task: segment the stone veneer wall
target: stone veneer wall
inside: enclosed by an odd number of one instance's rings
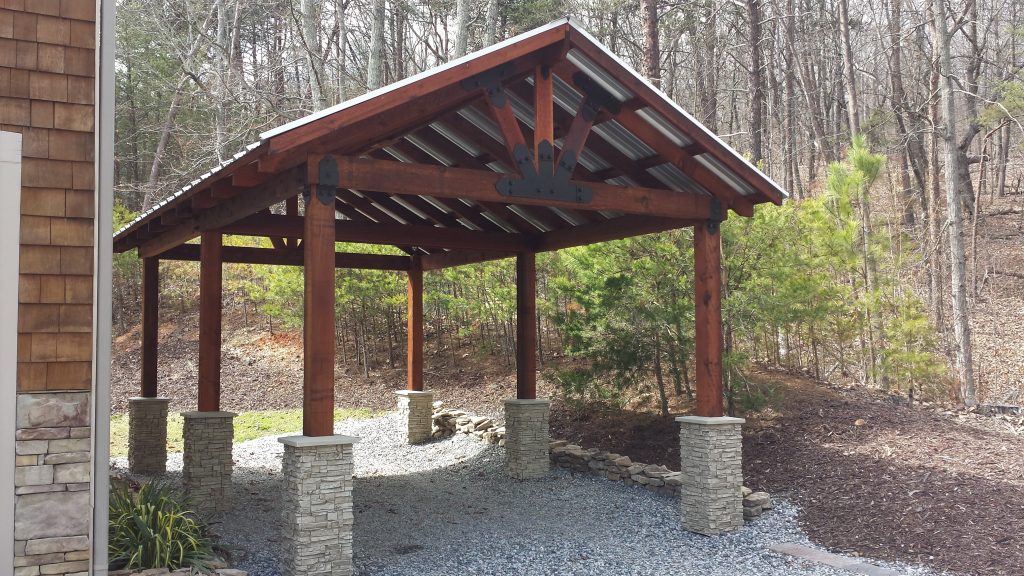
[[[183,430],[183,484],[186,494],[197,511],[204,514],[222,512],[231,508],[231,479],[233,468],[232,450],[233,434],[233,420],[236,414],[228,412],[187,412],[182,414],[184,419]]]
[[[90,502],[91,450],[90,393],[19,394],[16,439],[15,569],[14,576],[36,576],[42,574],[85,576],[89,571],[91,510]]]
[[[412,444],[418,444],[431,440],[432,428],[433,393],[428,391],[417,391],[401,390],[396,392],[398,398],[397,402],[399,415],[407,423],[407,443]]]
[[[680,490],[683,524],[686,529],[705,535],[716,535],[742,527],[744,522],[742,491],[742,444],[741,427],[744,422],[742,418],[685,416],[676,419],[680,426],[681,481]]]
[[[549,400],[506,400],[504,404],[505,412],[505,440],[506,458],[505,469],[512,478],[522,480],[543,477],[549,472]]]
[[[169,398],[148,398],[136,397],[129,399],[129,438],[128,455],[129,471],[136,474],[161,474],[166,471],[167,449],[167,423]]]
[[[284,544],[282,552],[282,567],[284,576],[350,576],[353,572],[352,557],[353,504],[352,497],[353,455],[352,444],[356,439],[342,436],[316,437],[294,436],[279,439],[284,446],[282,466],[285,487],[283,496]]]

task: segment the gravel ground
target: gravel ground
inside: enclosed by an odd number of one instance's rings
[[[767,551],[770,544],[784,542],[809,543],[796,521],[797,507],[778,500],[775,510],[729,536],[707,538],[680,529],[678,502],[645,490],[557,469],[541,481],[517,482],[506,477],[502,469],[504,450],[462,435],[420,446],[408,446],[402,442],[398,418],[393,414],[372,419],[338,422],[336,432],[362,438],[355,446],[354,561],[357,575],[419,576],[425,574],[551,575],[656,574],[692,575],[823,576],[851,574]],[[234,550],[233,565],[257,576],[277,576],[280,539],[281,446],[274,436],[235,445],[234,510],[216,519],[214,529]],[[180,483],[181,454],[169,456],[168,480]],[[877,563],[911,576],[935,574],[923,568]],[[124,470],[125,458],[112,459],[112,467]]]

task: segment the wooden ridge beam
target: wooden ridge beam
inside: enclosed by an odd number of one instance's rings
[[[299,266],[303,265],[303,248],[274,249],[253,247],[224,246],[222,250],[222,259],[223,263]],[[347,269],[363,269],[404,271],[409,269],[411,258],[407,256],[339,252],[335,254],[335,267]],[[184,244],[161,253],[160,260],[198,261],[200,257],[200,246],[196,244]]]
[[[507,252],[521,251],[532,248],[532,239],[524,235],[439,227],[395,224],[370,224],[341,220],[335,220],[335,241],[383,245],[394,245]],[[287,238],[303,238],[302,217],[255,215],[225,226],[219,230],[225,234],[256,236],[274,235]]]
[[[634,187],[625,187],[593,182],[577,182],[590,188],[593,194],[592,200],[587,204],[530,197],[507,197],[499,193],[495,187],[498,181],[508,176],[496,173],[448,167],[411,164],[342,156],[336,157],[341,187],[372,190],[396,194],[428,194],[436,197],[465,198],[470,200],[521,204],[596,211],[601,210],[691,220],[708,220],[715,217],[711,197],[668,190]]]
[[[305,181],[305,169],[297,168],[275,176],[265,184],[223,202],[214,207],[198,213],[141,244],[139,248],[139,257],[152,257],[199,236],[202,232],[222,227],[235,221],[246,217],[296,194]]]

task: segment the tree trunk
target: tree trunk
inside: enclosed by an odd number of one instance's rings
[[[454,57],[458,58],[467,54],[469,37],[469,0],[456,0],[456,28],[455,33],[456,37],[455,44]]]
[[[368,57],[367,88],[373,90],[381,87],[383,80],[384,50],[384,39],[386,19],[385,0],[373,0],[372,7],[372,22],[370,52]]]
[[[317,16],[320,12],[319,0],[300,0],[302,42],[304,46],[305,60],[311,94],[311,104],[313,111],[318,111],[326,107],[327,103],[323,88],[324,76],[323,62],[317,24]]]
[[[966,406],[972,407],[978,404],[974,380],[971,335],[966,288],[965,259],[960,191],[960,152],[956,140],[956,112],[952,80],[953,74],[950,51],[950,39],[943,0],[933,0],[933,10],[935,45],[939,51],[940,78],[939,82],[942,116],[941,134],[946,152],[946,176],[948,223],[951,266],[951,289],[956,361],[962,400]]]
[[[658,25],[658,15],[657,0],[641,0],[641,6],[644,22],[644,73],[654,86],[660,87],[661,81],[660,48]]]
[[[763,159],[762,141],[764,88],[761,53],[760,49],[761,35],[761,21],[760,0],[746,0],[748,27],[748,44],[750,55],[749,79],[750,87],[750,149],[752,163],[756,165]]]
[[[850,31],[849,0],[838,0],[839,13],[840,35],[843,57],[843,66],[847,100],[847,110],[851,136],[859,134],[861,130],[860,125],[858,98],[856,86],[856,73]]]

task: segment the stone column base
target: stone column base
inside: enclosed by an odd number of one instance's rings
[[[137,474],[155,475],[165,473],[167,454],[167,422],[169,398],[156,398],[134,397],[129,399],[129,437],[128,454],[129,472]]]
[[[282,475],[284,479],[282,573],[286,576],[349,576],[353,573],[352,558],[352,537],[353,515],[352,486],[353,466],[352,445],[358,438],[337,435],[322,437],[294,436],[279,438],[284,447],[282,463]]]
[[[407,442],[412,445],[430,441],[432,434],[433,391],[418,391],[400,390],[396,391],[399,415],[407,429]]]
[[[208,514],[226,511],[231,508],[231,480],[233,464],[232,455],[233,433],[233,418],[237,415],[230,412],[184,412],[183,441],[183,485],[193,507],[198,513]]]
[[[680,423],[681,486],[680,490],[683,527],[690,531],[706,535],[718,535],[742,527],[744,522],[742,500],[742,447],[741,426],[745,422],[742,418],[686,416],[675,419]]]
[[[527,400],[511,399],[504,402],[506,435],[505,439],[506,457],[505,469],[512,478],[522,480],[537,478],[547,475],[549,468],[549,415],[550,401],[546,399]]]

